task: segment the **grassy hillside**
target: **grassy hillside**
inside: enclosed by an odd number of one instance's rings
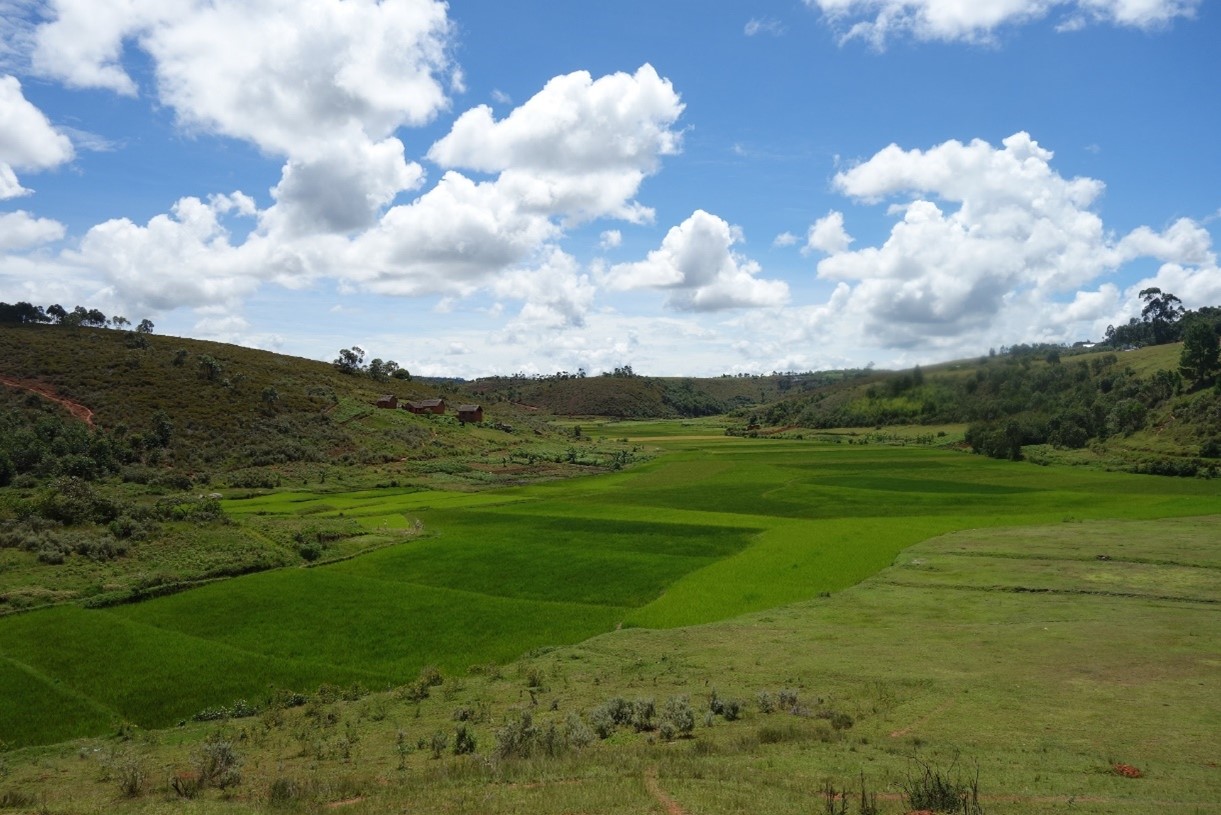
[[[1115,353],[1111,351],[1067,355],[1035,353],[1027,349],[974,360],[879,375],[784,399],[760,412],[765,425],[821,428],[958,423],[971,424],[966,441],[979,452],[1002,458],[1020,458],[1024,447],[1031,458],[1107,464],[1155,474],[1186,475],[1213,474],[1221,463],[1221,388],[1191,386],[1178,374],[1181,342]]]
[[[402,399],[442,396],[453,405],[470,399],[469,393],[388,377],[378,382],[363,374],[343,374],[333,365],[227,345],[97,328],[36,325],[0,325],[0,612],[85,598],[93,602],[151,595],[183,583],[342,556],[412,537],[417,532],[404,526],[371,530],[336,519],[321,525],[308,520],[235,525],[227,522],[215,498],[233,492],[310,486],[313,490],[388,489],[477,489],[619,468],[636,456],[625,445],[574,438],[570,431],[553,431],[541,418],[507,404],[487,404],[484,425],[461,425],[453,415],[423,416],[373,406],[379,394],[392,393]]]
[[[788,393],[794,393],[869,375],[863,371],[834,371],[799,374],[783,374],[694,378],[651,377],[622,372],[592,377],[562,373],[541,377],[490,377],[467,383],[465,387],[481,399],[518,404],[528,409],[558,416],[595,416],[628,419],[698,417],[725,413],[771,403]]]

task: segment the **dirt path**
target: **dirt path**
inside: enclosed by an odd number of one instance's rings
[[[34,382],[18,380],[0,376],[0,384],[17,389],[35,393],[44,398],[62,405],[75,417],[86,423],[90,427],[94,427],[93,413],[90,409],[81,404],[57,395],[50,387]]]
[[[953,706],[953,700],[948,700],[929,713],[905,727],[893,731],[889,733],[889,738],[900,738],[905,736],[912,732],[913,730],[946,713]]]
[[[648,791],[662,806],[668,815],[690,815],[660,787],[657,768],[651,767],[645,771],[645,784]]]

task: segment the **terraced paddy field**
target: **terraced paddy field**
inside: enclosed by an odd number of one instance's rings
[[[0,695],[0,739],[15,746],[102,733],[124,720],[149,728],[174,724],[207,707],[266,697],[270,687],[309,690],[324,682],[378,689],[407,683],[427,664],[454,675],[488,663],[505,663],[535,649],[576,643],[621,628],[663,629],[711,623],[841,592],[880,572],[912,545],[949,532],[1106,519],[1149,519],[1216,514],[1221,508],[1216,483],[999,462],[950,450],[716,436],[701,424],[620,424],[588,431],[649,440],[663,452],[649,463],[614,474],[478,493],[414,492],[393,488],[351,493],[286,492],[226,500],[227,511],[239,522],[281,518],[354,520],[388,545],[359,557],[306,569],[279,570],[220,582],[176,595],[112,609],[57,608],[0,620]],[[1217,587],[1189,564],[1160,590],[1166,570],[1142,575],[1137,562],[1121,578],[1140,596],[1213,596]],[[947,578],[973,586],[988,560],[965,558]],[[1020,587],[1037,576],[1018,572],[1007,577]],[[397,539],[394,530],[422,528],[423,534]],[[1120,591],[1099,578],[1100,593]],[[1063,571],[1066,582],[1086,578]]]

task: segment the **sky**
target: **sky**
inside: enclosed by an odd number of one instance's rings
[[[1204,0],[686,0],[452,0],[0,0],[0,301],[88,307],[155,324],[157,333],[222,341],[326,361],[352,345],[427,377],[603,370],[629,364],[638,374],[698,376],[861,367],[897,368],[973,356],[1013,343],[1093,341],[1140,312],[1145,287],[1172,292],[1189,308],[1221,304],[1217,243],[1221,232],[1221,10]]]

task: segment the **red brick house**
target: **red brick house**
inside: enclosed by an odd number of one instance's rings
[[[409,401],[402,407],[414,414],[431,414],[444,415],[446,408],[446,404],[444,398],[436,398],[423,400]]]
[[[459,421],[463,423],[482,423],[484,418],[483,415],[483,409],[480,405],[472,404],[464,404],[457,407]]]
[[[398,405],[398,401],[396,396],[390,394],[379,396],[375,403],[378,408],[387,409],[395,409]]]

